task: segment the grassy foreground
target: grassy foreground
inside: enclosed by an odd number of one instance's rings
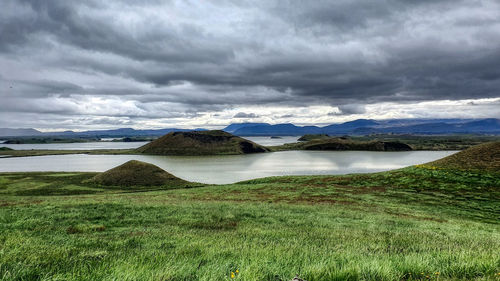
[[[309,281],[320,280],[500,280],[500,174],[439,169],[433,166],[421,165],[394,171],[363,175],[280,177],[260,179],[236,184],[153,191],[139,187],[122,190],[89,185],[84,183],[96,173],[20,173],[0,174],[0,280],[290,280],[296,275]]]

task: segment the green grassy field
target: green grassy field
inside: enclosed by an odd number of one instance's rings
[[[290,280],[296,275],[309,281],[320,280],[500,280],[500,173],[445,170],[427,164],[384,173],[338,176],[311,176],[266,178],[230,185],[206,185],[199,187],[176,189],[134,187],[123,190],[84,183],[96,173],[20,173],[0,174],[0,280]]]

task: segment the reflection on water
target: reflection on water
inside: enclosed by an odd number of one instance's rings
[[[132,159],[148,162],[156,165],[179,177],[191,181],[220,184],[270,176],[291,175],[314,175],[360,173],[384,171],[432,161],[456,153],[452,151],[426,151],[392,152],[342,151],[285,151],[281,152],[244,155],[222,156],[158,156],[136,155],[64,155],[10,158],[0,159],[0,172],[35,171],[103,171],[112,168]]]
[[[276,138],[272,138],[267,136],[268,137],[242,137],[244,138],[252,141],[258,144],[266,146],[274,146],[281,145],[287,143],[294,143],[298,141],[299,136],[285,136]]]

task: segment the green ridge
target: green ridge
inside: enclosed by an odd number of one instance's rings
[[[220,155],[243,154],[267,152],[270,151],[265,147],[257,144],[251,141],[238,137],[226,132],[216,130],[214,131],[172,132],[137,149],[136,152],[145,154],[158,155]]]
[[[487,171],[500,173],[500,142],[492,142],[478,145],[436,161],[429,163],[429,165],[435,166],[441,168],[465,170]]]
[[[182,187],[186,186],[188,182],[178,178],[158,167],[152,164],[134,160],[131,160],[119,166],[99,174],[94,177],[91,181],[99,185],[123,187],[138,186],[161,186],[169,188]]]

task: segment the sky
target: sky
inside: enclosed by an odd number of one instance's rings
[[[131,127],[139,129],[152,128],[216,128],[232,123],[252,122],[289,123],[300,125],[323,125],[363,118],[381,119],[404,118],[500,118],[500,0],[378,0],[294,1],[162,0],[44,0],[3,0],[0,12],[0,127],[33,128],[44,130],[75,130]]]

